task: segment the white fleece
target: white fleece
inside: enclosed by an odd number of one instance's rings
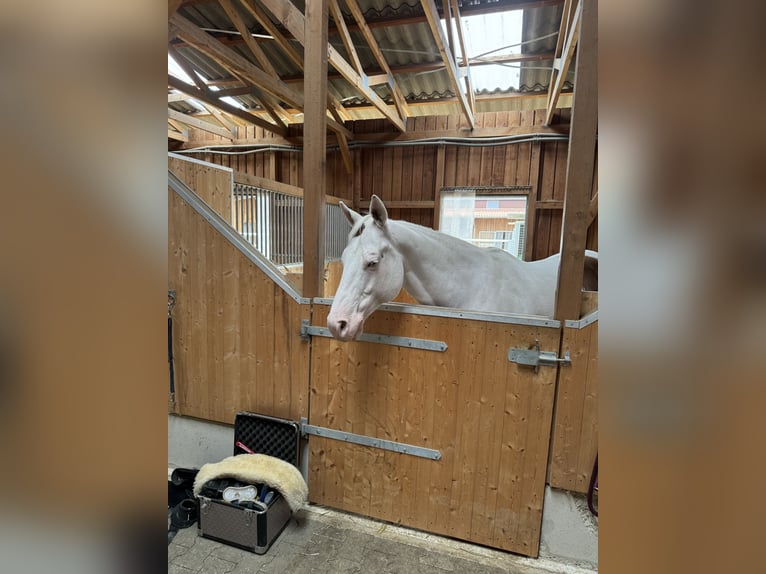
[[[226,458],[217,463],[209,463],[202,466],[195,479],[194,486],[194,495],[198,496],[206,483],[211,480],[221,478],[232,478],[250,484],[265,484],[281,493],[294,513],[298,510],[307,502],[308,487],[300,472],[296,467],[289,463],[274,457],[262,454],[241,454]]]

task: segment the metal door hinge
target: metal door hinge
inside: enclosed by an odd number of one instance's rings
[[[566,352],[563,358],[559,358],[555,352],[541,351],[539,345],[539,341],[536,341],[534,348],[530,349],[514,348],[510,348],[508,352],[508,360],[521,365],[534,367],[536,373],[540,366],[555,366],[559,364],[566,365],[571,365],[571,360],[570,353]]]

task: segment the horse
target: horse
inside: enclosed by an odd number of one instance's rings
[[[553,316],[559,260],[559,254],[537,261],[525,262],[500,249],[477,247],[465,241],[420,225],[389,218],[385,204],[373,194],[368,215],[361,215],[340,201],[340,208],[351,225],[347,245],[342,254],[343,272],[328,317],[328,328],[334,337],[341,340],[353,340],[362,333],[365,320],[382,304],[392,301],[403,288],[421,304],[482,311],[548,316]],[[597,252],[586,251],[585,288],[592,291],[597,277]]]

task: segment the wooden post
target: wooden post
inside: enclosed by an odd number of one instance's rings
[[[328,0],[313,0],[306,3],[305,25],[304,122],[304,215],[303,219],[304,235],[303,297],[315,297],[323,295],[323,273],[325,253],[324,237],[325,233],[326,151],[326,132],[325,111],[327,106],[328,18]]]
[[[445,144],[440,144],[437,148],[437,154],[435,172],[434,207],[433,228],[437,231],[439,228],[440,222],[441,200],[441,191],[444,183],[445,159]]]
[[[559,320],[579,318],[585,249],[587,236],[589,201],[593,183],[597,126],[598,96],[597,87],[597,0],[583,0],[580,30],[576,60],[576,72],[569,146],[563,220],[561,255],[557,288],[555,318]]]

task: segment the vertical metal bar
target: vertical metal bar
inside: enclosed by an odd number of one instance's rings
[[[248,191],[247,201],[248,215],[248,219],[251,230],[251,243],[258,249],[259,234],[258,236],[257,223],[258,218],[257,207],[254,195],[255,189],[249,186]]]

